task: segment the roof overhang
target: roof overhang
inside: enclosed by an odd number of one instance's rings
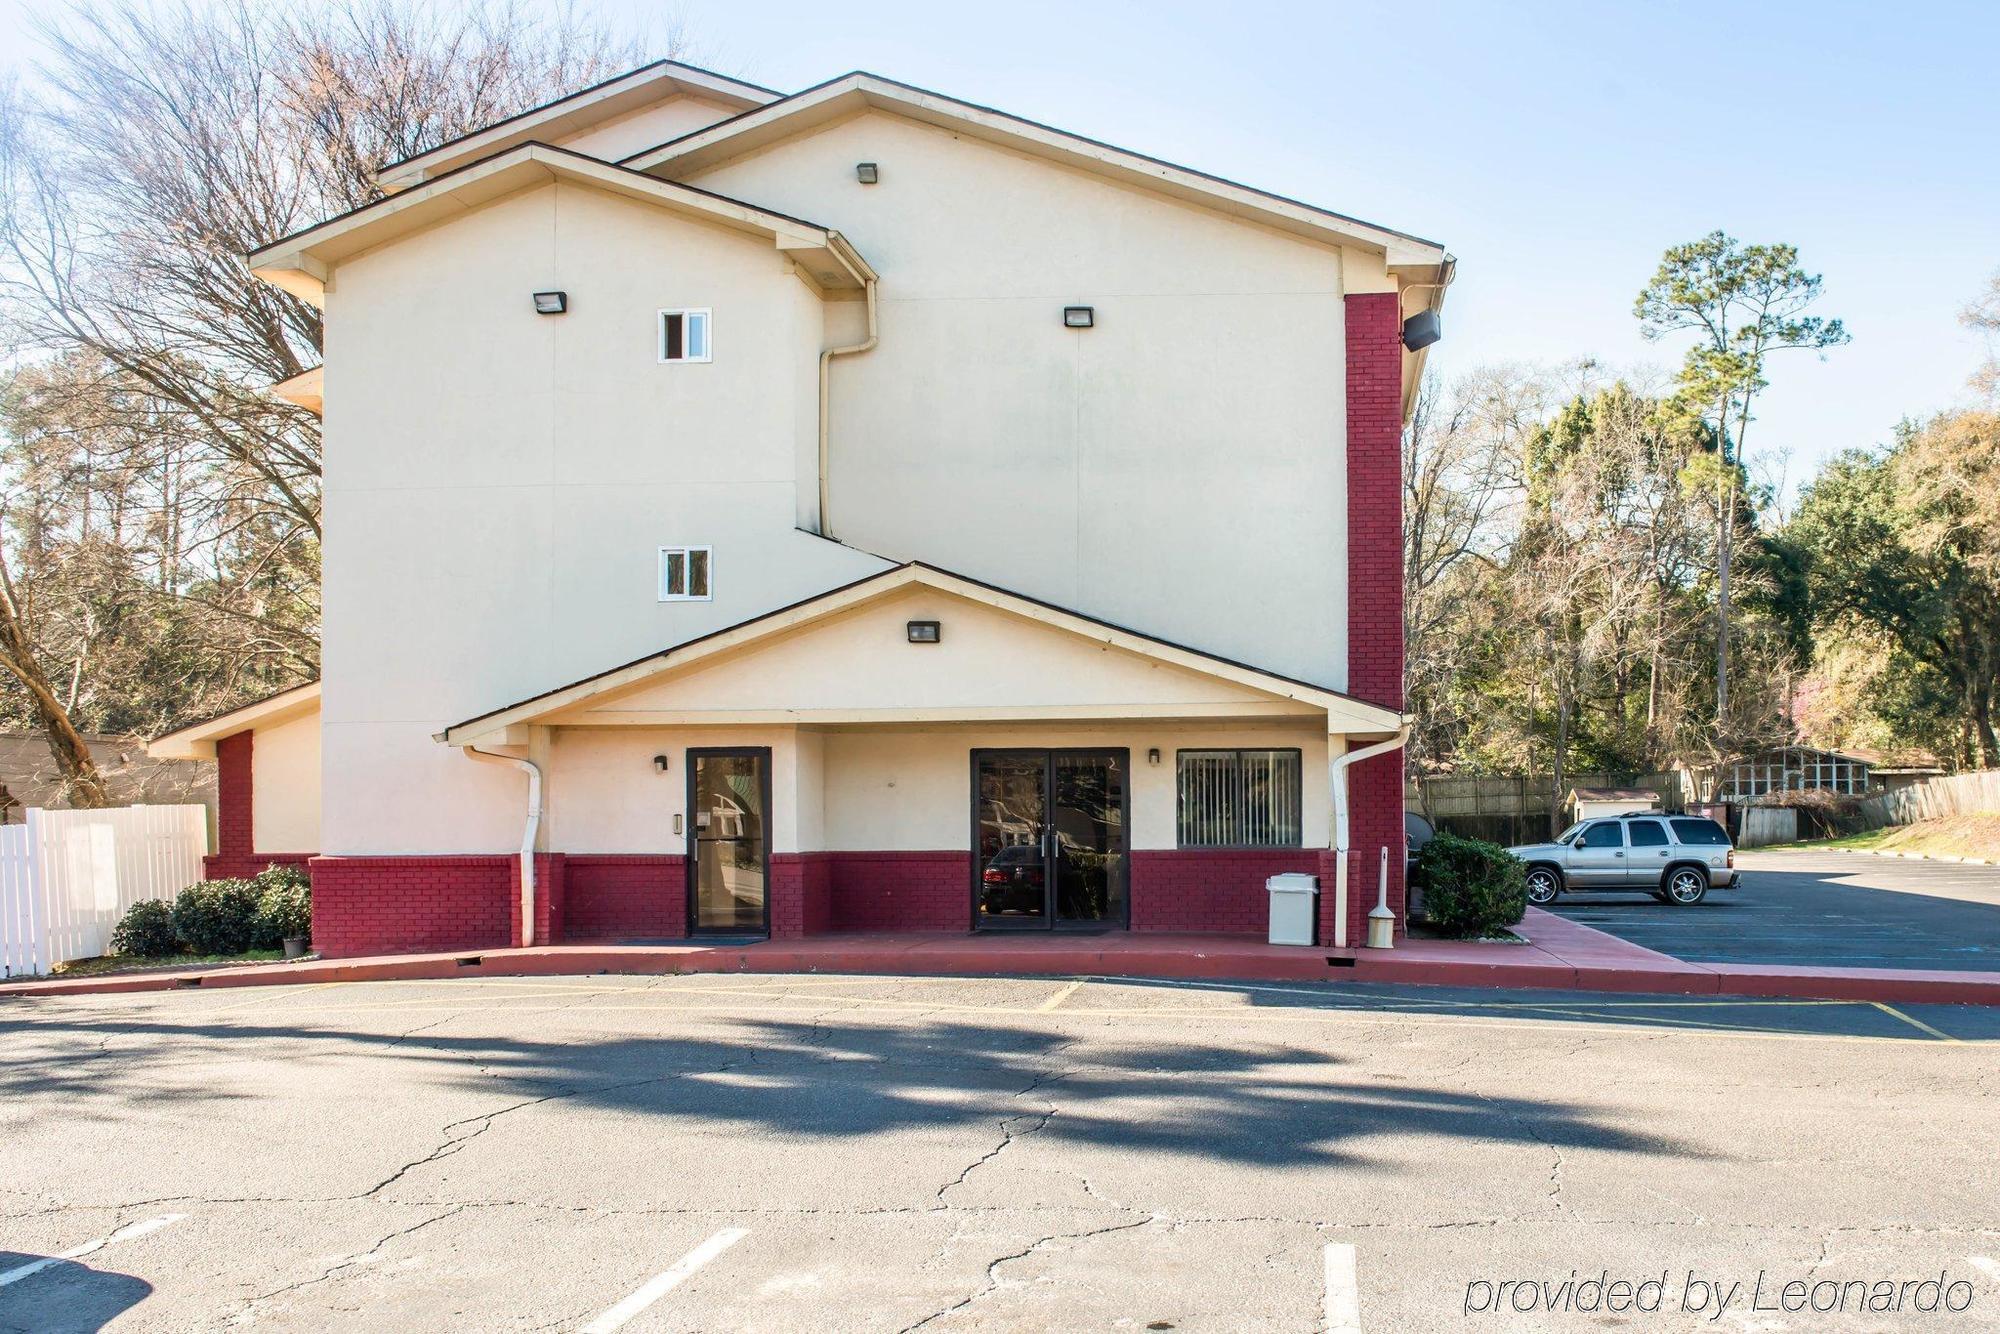
[[[285,690],[230,711],[159,736],[147,743],[147,754],[153,759],[214,759],[216,742],[247,730],[272,726],[316,713],[320,707],[321,685],[316,681]]]
[[[528,142],[262,247],[247,257],[255,275],[317,306],[323,304],[325,289],[335,266],[343,260],[426,227],[448,221],[500,198],[559,179],[580,183],[701,221],[766,238],[795,262],[799,277],[821,294],[862,290],[875,273],[838,232],[709,192],[603,162],[588,156],[541,143]]]
[[[379,170],[375,178],[385,192],[396,193],[465,164],[532,140],[547,141],[559,139],[676,96],[694,96],[741,112],[777,100],[782,93],[672,61],[659,61],[535,108]]]
[[[323,366],[316,366],[270,386],[268,391],[273,396],[305,408],[317,415],[323,414]]]
[[[883,110],[1318,241],[1380,252],[1391,271],[1419,282],[1418,274],[1433,274],[1446,258],[1442,245],[950,97],[863,72],[857,71],[626,158],[620,165],[679,179],[869,109]]]
[[[1152,637],[919,563],[909,563],[515,704],[455,724],[433,738],[450,746],[526,744],[530,727],[596,701],[772,643],[862,607],[916,588],[935,590],[1150,661],[1213,678],[1255,692],[1263,702],[1244,714],[1302,719],[1323,716],[1329,734],[1392,735],[1404,724],[1401,714],[1324,687],[1287,678]],[[781,708],[710,718],[707,722],[839,725],[1072,719],[1084,715],[1058,707],[1010,708],[1005,702],[975,701],[960,707],[809,711]],[[1182,717],[1177,705],[1138,710],[1121,705],[1118,717]]]

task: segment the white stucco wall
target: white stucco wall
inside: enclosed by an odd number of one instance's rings
[[[323,723],[325,794],[323,850],[331,853],[492,852],[518,840],[522,777],[502,767],[477,764],[429,739],[443,726],[863,576],[885,562],[795,531],[794,476],[822,330],[820,307],[769,242],[566,183],[514,196],[341,265],[327,291]],[[657,602],[657,547],[685,543],[715,547],[713,602]],[[658,364],[655,312],[684,305],[715,309],[712,364]],[[529,295],[552,287],[570,293],[568,315],[536,316]]]
[[[252,796],[252,845],[255,851],[273,853],[320,851],[321,737],[317,710],[275,724],[254,728],[251,754]]]
[[[1293,724],[1215,725],[1159,722],[1088,726],[969,725],[868,731],[779,728],[557,728],[551,740],[549,766],[549,849],[582,853],[675,853],[685,851],[685,835],[672,832],[675,815],[685,816],[688,747],[769,746],[772,754],[772,851],[949,850],[971,847],[971,752],[976,748],[1121,748],[1130,751],[1131,848],[1158,849],[1176,847],[1176,750],[1233,747],[1301,749],[1304,846],[1330,844],[1326,735],[1320,727]],[[669,770],[660,774],[652,758],[667,754]],[[1151,748],[1162,751],[1158,766],[1146,760]]]
[[[1341,251],[875,111],[690,177],[689,182],[840,228],[881,273],[880,347],[833,364],[833,530],[837,537],[896,558],[917,558],[1270,670],[1338,688],[1346,683],[1343,280]],[[1096,328],[1071,332],[1060,325],[1064,304],[1094,305]],[[881,184],[859,186],[852,168],[863,159],[880,163]]]

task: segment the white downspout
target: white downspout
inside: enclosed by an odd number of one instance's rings
[[[1335,923],[1334,947],[1346,948],[1349,892],[1350,807],[1347,783],[1347,770],[1355,763],[1399,749],[1406,743],[1411,728],[1406,723],[1393,738],[1356,750],[1348,751],[1329,760],[1329,777],[1334,807],[1334,848],[1336,852]]]
[[[535,855],[541,815],[542,772],[532,760],[481,751],[470,745],[461,746],[461,751],[471,759],[511,765],[525,772],[528,777],[527,812],[520,854],[522,938],[521,945],[526,948],[535,944]]]
[[[878,345],[877,279],[872,272],[849,263],[839,247],[834,245],[833,252],[852,273],[863,281],[866,310],[866,337],[862,342],[823,349],[819,358],[818,393],[818,535],[830,539],[834,537],[830,516],[830,364],[833,357],[868,352]]]

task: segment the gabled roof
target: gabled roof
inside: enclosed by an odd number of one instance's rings
[[[661,60],[528,110],[378,170],[376,180],[385,191],[397,192],[461,165],[531,140],[550,141],[677,95],[690,95],[740,111],[765,104],[782,97],[780,92],[671,60]]]
[[[701,220],[771,239],[819,289],[859,289],[875,274],[837,231],[691,186],[668,181],[554,146],[530,141],[263,246],[247,257],[253,274],[316,305],[322,301],[326,278],[335,264],[362,251],[540,183],[561,179],[585,184]]]
[[[538,695],[453,724],[434,739],[449,745],[494,744],[511,729],[715,658],[783,638],[803,629],[915,587],[939,591],[1146,659],[1213,678],[1326,713],[1329,730],[1344,733],[1390,733],[1402,726],[1402,715],[1330,688],[1292,679],[1157,638],[918,562],[910,562]]]
[[[272,384],[268,390],[273,396],[306,408],[317,415],[323,413],[323,396],[324,366],[312,367],[284,380]]]
[[[314,681],[284,690],[153,738],[146,746],[147,754],[156,759],[193,759],[214,757],[216,741],[259,726],[270,726],[316,712],[320,703],[321,683]]]
[[[684,176],[872,107],[891,112],[1314,239],[1383,252],[1391,269],[1433,269],[1445,260],[1443,245],[1031,121],[859,70],[772,102],[622,160],[622,165],[666,176]]]

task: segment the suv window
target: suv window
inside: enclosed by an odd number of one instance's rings
[[[1657,820],[1639,820],[1628,823],[1628,827],[1631,845],[1635,847],[1653,847],[1666,846],[1669,841],[1665,826]]]
[[[1683,844],[1714,846],[1726,846],[1730,843],[1726,831],[1713,820],[1694,818],[1672,820],[1672,824],[1675,835]]]
[[[1616,822],[1607,822],[1587,826],[1576,845],[1585,848],[1613,848],[1625,846],[1622,827]]]

